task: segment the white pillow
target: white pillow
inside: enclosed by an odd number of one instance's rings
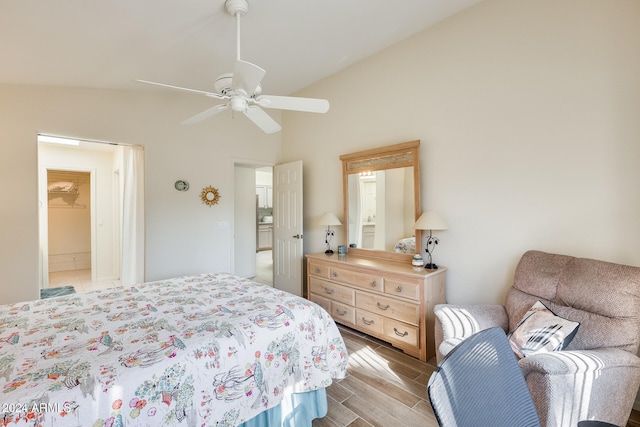
[[[528,356],[539,353],[562,350],[569,344],[577,332],[579,326],[579,322],[574,322],[557,316],[540,301],[537,301],[527,312],[517,326],[509,335],[509,340],[513,350],[519,358]]]

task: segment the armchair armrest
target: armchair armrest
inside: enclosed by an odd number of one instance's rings
[[[587,372],[626,367],[640,369],[640,358],[629,352],[615,348],[603,348],[605,349],[564,351],[558,351],[542,353],[529,356],[519,360],[519,364],[525,376],[536,373],[547,375],[580,375]]]
[[[500,327],[506,332],[508,332],[508,317],[504,306],[500,305],[465,305],[439,304],[434,307],[434,312],[436,316],[435,329],[435,344],[437,361],[439,362],[443,356],[447,354],[450,350],[462,341],[475,333],[493,327]]]
[[[606,348],[591,350],[560,351],[537,354],[523,358],[519,362],[543,425],[551,426],[576,425],[579,420],[594,419],[617,425],[626,425],[640,382],[640,359],[635,354],[616,348]]]

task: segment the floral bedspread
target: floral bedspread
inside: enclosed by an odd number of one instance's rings
[[[326,312],[310,301],[279,290],[228,274],[218,273],[179,278],[50,299],[0,306],[0,419],[5,425],[66,426],[235,426],[278,404],[284,395],[326,387],[336,378],[345,377],[348,357],[344,343],[334,322]]]

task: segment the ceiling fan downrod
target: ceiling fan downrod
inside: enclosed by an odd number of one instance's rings
[[[228,13],[236,18],[236,37],[237,55],[236,59],[239,61],[241,59],[240,28],[240,19],[248,10],[248,4],[246,0],[226,0],[225,5]]]

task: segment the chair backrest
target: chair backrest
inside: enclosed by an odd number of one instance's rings
[[[477,333],[466,339],[449,353],[441,362],[429,380],[427,390],[432,407],[440,426],[447,427],[476,427],[481,426],[504,427],[517,427],[541,426],[530,393],[504,331],[500,328],[492,328]]]
[[[513,330],[529,308],[539,299],[557,315],[580,323],[579,331],[565,350],[585,350],[616,347],[636,354],[640,341],[640,267],[636,267],[596,260],[528,250],[522,257],[516,268],[513,285],[507,295],[505,305],[509,320],[509,329]]]

